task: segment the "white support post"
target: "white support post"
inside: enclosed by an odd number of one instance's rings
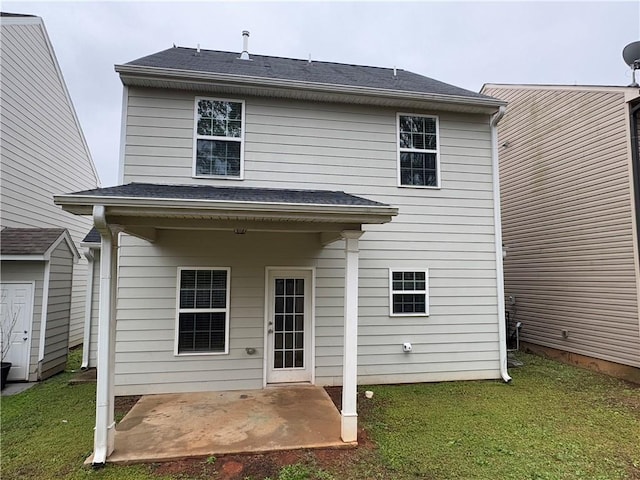
[[[112,232],[106,221],[106,212],[104,206],[94,206],[94,223],[101,236],[99,317],[98,330],[97,369],[96,402],[96,420],[94,440],[94,454],[92,463],[94,467],[103,466],[114,448],[114,436],[115,432],[114,411],[113,369],[114,363],[115,326],[113,305],[115,292],[114,283],[114,278],[116,274],[117,250],[117,237]]]
[[[359,239],[363,232],[359,231],[343,231],[342,236],[345,240],[345,279],[344,302],[344,331],[343,372],[341,426],[341,437],[344,442],[357,442],[357,352],[358,330],[358,317]]]
[[[84,324],[83,347],[81,369],[87,369],[89,366],[91,329],[92,303],[93,300],[94,258],[93,252],[90,248],[86,248],[83,253],[87,260],[87,277],[85,303],[85,319]]]

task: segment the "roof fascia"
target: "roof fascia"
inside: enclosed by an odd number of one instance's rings
[[[619,86],[577,85],[529,84],[501,84],[485,83],[480,91],[482,93],[489,89],[508,90],[540,90],[573,91],[580,91],[584,92],[588,91],[599,92],[604,92],[623,93],[632,90],[637,90],[637,87]]]
[[[91,213],[94,205],[102,205],[111,209],[109,213],[132,214],[138,212],[138,216],[143,216],[147,213],[144,209],[160,209],[178,212],[182,215],[187,214],[197,215],[203,212],[215,213],[221,216],[231,216],[248,213],[252,215],[261,214],[274,217],[299,218],[303,220],[308,217],[334,215],[338,217],[350,217],[354,216],[371,217],[392,217],[398,214],[398,208],[387,206],[363,205],[336,205],[297,203],[280,203],[251,201],[235,202],[215,200],[126,197],[78,195],[60,195],[54,197],[54,203],[61,206],[65,210],[75,214],[85,215]]]
[[[26,17],[0,17],[0,25],[43,25],[42,17],[32,16],[28,16]]]
[[[48,259],[43,255],[26,255],[0,255],[0,261],[47,261]]]
[[[471,107],[482,107],[495,111],[501,106],[505,106],[507,102],[497,99],[489,99],[450,95],[395,90],[370,87],[342,85],[283,79],[276,79],[210,72],[197,72],[186,70],[130,65],[116,65],[115,69],[120,75],[123,84],[128,85],[129,78],[140,77],[151,79],[192,82],[197,81],[216,82],[238,87],[258,87],[303,90],[331,94],[339,93],[348,95],[363,96],[421,102],[429,101],[446,104],[465,105]]]

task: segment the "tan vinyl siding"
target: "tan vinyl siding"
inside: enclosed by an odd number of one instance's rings
[[[67,361],[69,328],[70,323],[71,291],[73,256],[66,242],[61,242],[51,255],[50,264],[47,318],[47,329],[45,335],[45,341],[44,356],[41,367],[41,380],[64,370]]]
[[[53,204],[52,195],[94,188],[99,184],[86,150],[63,85],[48,47],[43,29],[39,24],[13,25],[3,21],[0,28],[2,65],[1,77],[2,99],[0,134],[2,141],[0,145],[1,166],[0,179],[1,198],[0,221],[1,226],[42,228],[53,227],[67,228],[77,247],[92,225],[92,219],[71,215]],[[81,343],[84,311],[86,260],[82,259],[75,267],[71,308],[72,324],[69,340],[70,345]]]
[[[499,125],[499,144],[510,143],[500,151],[503,238],[508,250],[505,266],[505,294],[516,296],[517,320],[523,323],[522,339],[528,342],[640,368],[640,340],[636,272],[634,254],[633,212],[628,152],[627,110],[623,89],[557,89],[513,88],[505,87],[488,87],[484,93],[509,101],[507,114]],[[568,331],[568,337],[563,339],[562,330]]]
[[[361,382],[433,381],[468,378],[495,378],[499,377],[495,256],[489,117],[438,112],[417,112],[439,115],[442,190],[397,188],[396,110],[337,104],[316,104],[246,97],[245,181],[192,179],[192,161],[194,93],[129,88],[124,181],[340,190],[397,206],[401,212],[390,224],[367,226],[360,242],[359,377]],[[126,238],[121,249],[116,380],[118,395],[163,390],[219,388],[211,372],[194,375],[187,366],[176,377],[187,383],[179,385],[163,377],[144,379],[145,362],[157,361],[153,368],[177,369],[173,363],[183,361],[172,356],[175,307],[175,269],[198,244],[191,234],[162,231],[156,246]],[[224,387],[253,388],[262,381],[262,360],[242,358],[244,346],[238,350],[233,344],[243,338],[258,343],[262,352],[264,312],[264,266],[314,265],[316,269],[316,383],[337,385],[342,379],[342,360],[344,259],[343,242],[338,242],[298,260],[267,251],[261,256],[239,242],[226,258],[251,259],[253,269],[208,257],[213,264],[232,267],[232,317],[251,318],[251,327],[231,329],[233,372],[245,363],[251,372],[241,368],[233,383]],[[429,268],[431,315],[427,318],[389,317],[388,273],[390,268]],[[300,234],[280,234],[266,245],[293,242]],[[414,347],[412,355],[402,354],[401,343],[411,341]],[[184,245],[184,249],[161,247],[165,239]],[[262,234],[249,232],[245,235],[234,238],[249,242]],[[220,357],[212,357],[206,362],[217,364],[229,363]],[[238,306],[238,295],[252,299]],[[169,384],[151,387],[155,380]],[[151,260],[145,256],[156,251]]]
[[[0,267],[0,271],[2,282],[8,283],[15,282],[35,282],[34,292],[33,318],[31,330],[31,344],[29,350],[29,376],[28,381],[38,381],[38,361],[39,353],[40,329],[42,314],[42,302],[44,278],[44,261],[2,261]]]

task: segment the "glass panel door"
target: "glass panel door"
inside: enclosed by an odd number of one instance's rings
[[[303,278],[275,278],[275,302],[273,331],[274,343],[273,369],[287,368],[304,368],[304,333],[305,287]]]
[[[313,308],[312,303],[312,269],[270,270],[267,285],[268,290],[267,321],[267,372],[266,383],[312,382],[312,333],[311,321]]]

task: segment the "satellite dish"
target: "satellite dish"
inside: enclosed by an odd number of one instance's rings
[[[629,44],[623,49],[622,55],[624,60],[626,64],[633,68],[635,63],[640,63],[640,41],[636,41]],[[634,68],[638,68],[637,66]]]
[[[639,86],[636,80],[636,70],[640,69],[640,41],[636,41],[629,44],[624,48],[622,53],[625,63],[631,67],[632,71],[632,83],[628,86],[633,87],[637,87]]]

